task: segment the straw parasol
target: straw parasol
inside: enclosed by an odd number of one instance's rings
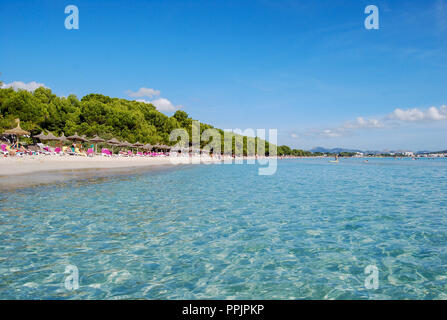
[[[105,140],[101,138],[96,135],[92,138],[88,140],[91,142],[98,143],[105,142]]]
[[[162,151],[166,151],[169,147],[163,144],[158,144],[160,145],[155,146]]]
[[[119,142],[116,138],[113,138],[105,142],[112,145],[115,145],[120,144],[120,140]]]
[[[61,143],[62,141],[62,143],[67,141],[67,136],[66,138],[63,132],[62,134],[58,139]]]
[[[118,147],[127,147],[127,148],[132,146],[133,145],[126,141],[122,142],[121,141],[119,145],[118,143]]]
[[[15,119],[16,124],[17,122],[17,127],[15,128],[4,131],[3,134],[7,134],[11,135],[22,136],[30,135],[30,132],[27,131],[22,129],[20,126],[20,121],[19,119]]]
[[[95,145],[95,153],[97,153],[97,143],[105,142],[105,140],[101,138],[96,135],[91,139],[89,139],[89,141],[94,143]]]
[[[15,119],[16,124],[17,122],[17,127],[9,130],[4,131],[3,134],[15,135],[17,138],[17,146],[18,148],[19,140],[19,136],[29,136],[30,134],[31,133],[27,131],[22,129],[20,126],[20,119]]]
[[[112,154],[113,152],[113,147],[114,145],[118,145],[120,144],[120,140],[119,142],[116,138],[113,138],[105,142],[108,144],[112,146]]]
[[[64,142],[68,141],[68,140],[63,132],[62,135],[58,138],[57,139],[58,142],[60,143],[58,143],[62,149]]]
[[[148,143],[149,144],[145,144],[143,147],[143,149],[148,150],[152,150],[153,146]]]
[[[59,140],[59,138],[55,136],[50,132],[44,139],[44,140],[53,141]]]
[[[132,147],[136,147],[137,148],[137,152],[138,152],[138,148],[141,147],[143,147],[143,144],[139,142],[137,142],[133,144]]]
[[[123,142],[122,142],[117,146],[122,147],[130,147],[133,145],[126,141]]]
[[[69,139],[67,140],[78,141],[85,142],[86,140],[86,139],[80,136],[78,136],[77,132],[73,135],[65,138]]]
[[[144,145],[141,143],[137,142],[133,144],[133,147],[141,147]]]
[[[39,139],[40,140],[45,140],[47,136],[43,133],[43,131],[39,134],[32,137]]]

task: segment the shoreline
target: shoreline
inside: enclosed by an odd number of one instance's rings
[[[114,169],[136,167],[145,167],[175,165],[167,158],[160,158],[118,157],[114,158],[100,157],[84,157],[62,156],[49,156],[43,155],[41,156],[0,158],[0,178],[7,176],[21,175],[42,172],[53,172],[75,170],[98,169]]]
[[[0,180],[4,177],[38,173],[39,172],[55,172],[94,169],[116,169],[145,167],[168,166],[219,163],[228,160],[234,161],[237,160],[256,160],[256,157],[241,157],[237,158],[225,157],[215,158],[203,156],[199,157],[136,157],[105,157],[101,156],[89,157],[77,157],[65,155],[64,156],[54,155],[34,155],[36,156],[13,157],[0,157]]]
[[[19,158],[17,157],[0,158],[0,191],[8,191],[41,185],[57,183],[73,180],[97,178],[101,179],[121,175],[130,175],[145,172],[155,172],[178,168],[184,168],[194,164],[188,161],[184,161],[180,163],[172,163],[169,157],[162,158],[118,157],[109,158],[105,157],[93,157],[89,158],[85,157],[59,156],[43,156],[36,156]],[[216,160],[206,160],[200,163],[210,163],[221,162]]]
[[[4,192],[41,185],[59,183],[76,180],[97,178],[102,179],[123,175],[131,175],[146,172],[155,172],[188,167],[200,164],[205,164],[220,163],[231,158],[221,158],[215,159],[208,157],[195,157],[191,158],[187,157],[173,158],[179,163],[173,163],[172,158],[168,157],[155,157],[151,158],[145,157],[80,157],[48,155],[39,155],[37,156],[15,157],[0,158],[0,191]],[[326,157],[305,157],[278,157],[277,160],[307,159],[326,159]],[[243,157],[243,160],[254,159],[254,157]]]

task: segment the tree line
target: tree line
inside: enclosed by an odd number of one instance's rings
[[[16,91],[11,88],[0,89],[0,132],[15,126],[14,119],[19,118],[23,129],[30,131],[32,136],[36,135],[43,131],[59,135],[63,133],[67,136],[77,133],[89,137],[97,135],[105,139],[115,138],[132,143],[137,142],[155,144],[161,143],[171,145],[176,143],[168,140],[173,129],[185,129],[188,133],[191,141],[193,120],[185,111],[179,110],[172,116],[168,116],[156,110],[155,106],[149,103],[110,97],[100,94],[88,94],[80,100],[73,94],[66,97],[60,97],[56,95],[48,88],[41,87],[32,92],[21,90]],[[269,151],[269,142],[257,138],[253,141],[246,137],[242,137],[243,147],[236,138],[240,135],[231,133],[233,153],[237,146],[246,156],[247,150],[252,150],[252,144],[264,143],[267,155]],[[201,134],[204,130],[213,128],[212,125],[200,123]],[[223,138],[224,131],[216,128]],[[209,142],[201,141],[201,147]],[[284,150],[288,154],[290,148]],[[33,142],[30,137],[28,143]],[[224,142],[222,138],[222,152]]]

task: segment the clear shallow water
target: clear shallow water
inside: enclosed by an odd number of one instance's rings
[[[258,176],[255,165],[202,165],[174,171],[141,174],[107,179],[92,179],[24,189],[0,194],[0,299],[113,299],[117,298],[184,299],[223,298],[253,299],[447,299],[447,160],[406,160],[374,159],[366,163],[355,159],[343,160],[338,164],[331,164],[324,160],[280,160],[277,173],[272,176]],[[66,265],[78,266],[80,289],[69,292],[64,286]],[[366,265],[376,265],[379,270],[379,290],[367,290],[364,286]]]

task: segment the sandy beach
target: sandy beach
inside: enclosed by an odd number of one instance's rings
[[[6,176],[11,176],[42,172],[51,172],[76,170],[97,169],[139,168],[144,167],[170,166],[206,163],[217,163],[222,162],[225,158],[213,158],[205,156],[187,157],[140,157],[136,156],[132,157],[107,157],[101,156],[87,157],[83,157],[64,155],[33,155],[35,156],[13,157],[0,157],[0,179]],[[240,160],[255,159],[255,157],[236,158]],[[233,160],[230,156],[224,160]]]
[[[173,165],[168,157],[156,157],[152,158],[146,157],[113,157],[108,158],[99,156],[95,157],[52,156],[40,155],[41,156],[14,157],[0,158],[0,176],[20,175],[24,174],[49,171],[75,170],[88,169],[110,169],[149,166],[166,166]]]

